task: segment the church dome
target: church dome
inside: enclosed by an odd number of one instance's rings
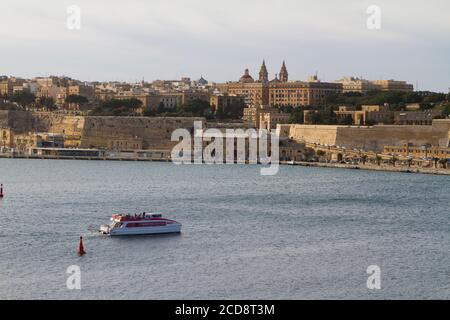
[[[247,69],[245,69],[245,71],[244,75],[241,76],[240,81],[241,82],[246,82],[246,83],[250,82],[254,82],[254,80],[249,73],[249,70]]]

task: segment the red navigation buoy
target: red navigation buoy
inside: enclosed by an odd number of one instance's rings
[[[3,198],[4,194],[3,196],[3,184],[1,184],[0,187],[0,198]]]
[[[78,255],[81,256],[87,253],[84,251],[83,238],[84,237],[80,236],[80,240],[79,244]]]

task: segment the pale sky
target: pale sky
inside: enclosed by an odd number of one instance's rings
[[[447,91],[450,86],[450,0],[278,0],[89,0],[0,0],[0,74],[28,77],[51,75],[65,75],[82,80],[122,80],[127,81],[163,79],[176,79],[186,76],[196,79],[202,75],[209,81],[237,80],[247,67],[256,79],[261,62],[265,59],[271,79],[278,72],[284,58],[291,80],[303,80],[317,71],[322,81],[332,81],[345,76],[362,76],[367,79],[397,79],[419,84],[419,90]],[[381,9],[381,30],[369,30],[365,24],[369,15],[365,12],[369,5],[378,5]],[[68,16],[66,10],[69,5],[78,5],[81,10],[81,30],[69,30],[66,23]]]

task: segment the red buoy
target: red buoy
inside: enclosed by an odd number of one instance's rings
[[[0,198],[3,198],[4,194],[3,196],[3,184],[1,184],[0,187]]]
[[[80,236],[80,240],[79,244],[78,255],[81,256],[87,253],[85,251],[84,249],[83,240],[82,236]]]

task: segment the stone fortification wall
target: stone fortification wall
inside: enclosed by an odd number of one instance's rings
[[[33,130],[34,123],[34,119],[31,113],[26,111],[16,111],[0,110],[0,127],[5,128],[9,128],[13,131],[19,133],[23,133],[28,132]]]
[[[202,121],[204,124],[205,118],[160,117],[86,117],[80,146],[88,148],[109,148],[114,145],[114,141],[130,141],[130,145],[137,139],[141,140],[143,149],[171,148],[176,142],[171,142],[171,136],[173,131],[178,128],[185,128],[193,133],[194,121]]]
[[[0,111],[0,127],[11,129],[14,134],[31,133],[43,133],[47,132],[65,135],[66,139],[65,146],[72,147],[116,149],[169,149],[178,142],[170,142],[172,133],[176,128],[184,128],[193,132],[194,121],[201,121],[204,127],[205,118],[164,117],[117,117],[77,116],[46,112],[10,111]]]
[[[84,116],[77,116],[67,115],[45,112],[36,112],[32,114],[34,118],[35,127],[34,129],[38,132],[48,132],[60,134],[64,134],[70,136],[78,136],[80,139],[84,128],[85,118]]]
[[[381,152],[385,146],[401,146],[410,143],[417,146],[428,144],[436,146],[448,146],[449,142],[450,120],[447,119],[443,120],[434,120],[433,125],[413,126],[381,125],[370,127],[340,126],[308,125],[279,125],[278,129],[281,135],[290,137],[297,141],[326,144]]]

